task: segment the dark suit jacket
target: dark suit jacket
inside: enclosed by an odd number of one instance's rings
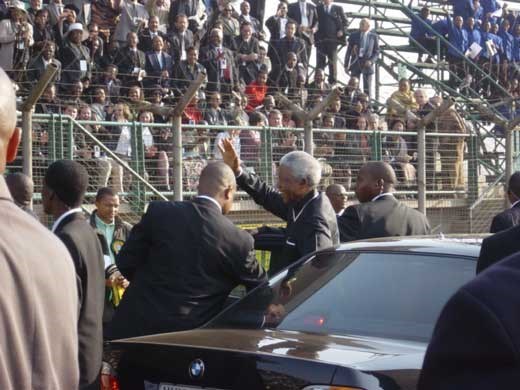
[[[304,41],[300,38],[296,37],[292,40],[287,39],[287,37],[285,37],[279,41],[276,46],[276,50],[278,54],[277,57],[280,61],[278,65],[280,68],[286,65],[289,51],[295,53],[298,59],[298,63],[300,63],[307,67],[307,58],[306,47]]]
[[[493,218],[490,230],[491,233],[496,233],[510,228],[520,224],[520,203],[516,203],[516,205],[498,214]]]
[[[465,389],[478,390],[516,388],[520,380],[520,309],[520,253],[506,259],[463,286],[447,303],[438,320],[426,354],[417,390],[446,390]]]
[[[118,66],[119,74],[122,79],[127,81],[133,78],[131,75],[135,67],[144,70],[146,63],[146,58],[145,53],[140,50],[138,50],[134,53],[129,47],[125,46],[118,51],[115,58],[114,63]]]
[[[259,38],[259,34],[263,32],[263,30],[262,25],[258,19],[250,15],[250,22],[252,26],[253,34],[254,37],[258,39]],[[241,14],[238,19],[240,25],[247,21],[246,20],[242,14]]]
[[[207,72],[207,80],[208,82],[207,91],[221,91],[221,86],[218,84],[223,84],[227,86],[234,85],[238,80],[238,74],[236,69],[234,55],[232,51],[222,46],[222,58],[226,60],[227,71],[222,73],[221,72],[221,62],[218,58],[217,52],[215,47],[211,45],[201,48],[199,58],[200,62],[205,68]]]
[[[339,244],[339,236],[335,212],[325,194],[312,191],[302,200],[296,204],[285,204],[279,192],[262,181],[255,175],[244,171],[237,179],[237,184],[253,198],[256,203],[262,206],[267,210],[287,222],[287,226],[284,231],[285,239],[280,259],[275,265],[271,260],[271,268],[276,267],[280,270],[284,268],[301,257],[314,251],[330,247]]]
[[[40,54],[39,56],[32,58],[28,66],[28,70],[27,74],[29,81],[36,81],[40,79],[45,72],[46,69],[44,65],[43,58]],[[56,77],[55,81],[59,83],[61,71],[61,62],[56,59],[52,59],[51,62],[58,66],[58,72],[56,73]]]
[[[77,45],[69,44],[68,40],[66,40],[66,44],[60,49],[60,60],[62,65],[61,80],[64,85],[71,84],[85,77],[90,76],[91,70],[91,62],[89,50],[88,48],[82,45]],[[81,69],[82,61],[85,61],[86,67],[86,71]]]
[[[396,200],[393,196],[387,195],[376,200],[351,206],[350,205],[338,219],[341,242],[345,242],[363,239],[399,236],[426,235],[430,233],[430,227],[427,218],[421,213]]]
[[[483,271],[487,268],[508,256],[520,251],[520,225],[511,228],[497,233],[483,240],[479,257],[477,264],[477,274]]]
[[[170,83],[170,79],[173,78],[173,72],[174,66],[172,57],[168,54],[164,52],[161,53],[162,57],[162,67],[159,62],[157,56],[155,52],[146,53],[146,63],[145,68],[147,75],[146,84],[151,86],[159,84],[164,87],[169,87]],[[169,79],[160,80],[161,73],[166,70],[169,74]]]
[[[318,25],[318,17],[317,13],[316,6],[310,2],[306,2],[306,14],[309,27],[314,28]],[[300,26],[302,22],[302,16],[299,1],[289,4],[288,9],[288,17],[296,21]],[[303,38],[309,45],[314,43],[314,33],[302,33],[298,32],[298,37]],[[307,53],[308,55],[311,53]]]
[[[55,233],[66,246],[73,260],[77,275],[80,306],[78,325],[80,379],[80,388],[95,385],[101,368],[103,335],[102,330],[102,319],[104,307],[105,279],[103,253],[96,233],[81,213],[75,213],[68,216],[57,226]]]
[[[170,53],[173,58],[175,63],[179,62],[181,57],[182,39],[182,35],[178,32],[173,32],[168,36],[168,40],[170,43],[171,53]],[[184,35],[184,51],[191,47],[195,45],[192,31],[187,30]]]
[[[231,221],[223,215],[217,205],[207,199],[197,198],[193,201],[179,202],[152,202],[139,223],[133,228],[127,241],[116,258],[116,264],[123,275],[131,282],[117,309],[108,333],[111,339],[191,329],[202,325],[218,313],[222,308],[231,290],[241,283],[251,288],[266,280],[265,273],[256,260],[253,245],[253,238],[245,232],[235,227]]]
[[[326,12],[323,4],[317,5],[318,29],[315,35],[316,43],[319,47],[321,40],[324,43],[339,43],[344,42],[347,32],[347,26],[348,24],[342,7],[334,4],[332,4],[330,13]],[[342,31],[344,35],[341,39],[337,39],[337,32]]]
[[[139,38],[138,49],[144,52],[145,53],[153,51],[153,39],[150,31],[149,28],[144,28],[139,35]],[[165,34],[160,31],[158,31],[156,36],[160,36],[165,42],[167,38],[166,34]]]
[[[349,36],[347,52],[346,52],[344,65],[346,70],[350,72],[354,72],[358,71],[364,73],[370,74],[374,73],[375,65],[374,66],[379,54],[379,46],[378,41],[379,39],[376,33],[369,31],[367,37],[367,50],[360,57],[361,33],[359,30],[354,32]],[[364,67],[363,65],[365,61],[371,61],[372,63],[371,67]]]
[[[206,69],[200,63],[196,63],[191,70],[186,60],[184,60],[177,63],[175,67],[175,76],[177,89],[181,94],[187,89],[191,82],[197,78],[200,73],[206,73]]]

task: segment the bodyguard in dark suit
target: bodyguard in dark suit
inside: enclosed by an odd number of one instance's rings
[[[199,195],[193,201],[177,202],[152,202],[143,218],[132,230],[130,236],[115,261],[122,275],[131,282],[117,309],[107,335],[112,339],[191,329],[202,325],[219,312],[232,289],[242,283],[249,289],[266,280],[265,272],[256,261],[252,236],[236,227],[223,214],[230,212],[236,187],[234,173],[222,162],[210,163],[201,173],[199,184]]]
[[[269,32],[270,33],[270,37],[268,45],[268,50],[267,54],[270,59],[272,64],[276,64],[280,62],[280,60],[277,56],[276,46],[283,36],[285,36],[285,26],[288,20],[287,11],[288,13],[288,7],[285,2],[281,1],[278,5],[277,9],[277,13],[266,20],[265,25]]]
[[[284,268],[308,253],[333,246],[339,243],[339,236],[336,219],[336,215],[326,195],[318,192],[316,188],[321,178],[321,166],[313,157],[302,151],[295,151],[287,154],[281,159],[278,174],[279,191],[269,186],[255,175],[242,170],[240,166],[240,161],[230,141],[225,139],[220,147],[225,162],[230,165],[237,176],[237,184],[253,198],[256,203],[287,222],[287,228],[277,230],[283,240],[281,251],[281,256],[276,259],[271,258],[271,266],[270,270],[271,275]]]
[[[138,38],[139,40],[138,49],[146,53],[153,50],[153,39],[157,36],[162,37],[160,38],[166,39],[166,35],[158,29],[159,27],[159,18],[156,16],[151,16],[148,23],[148,27],[143,29],[139,34]]]
[[[479,273],[508,256],[520,251],[520,225],[504,230],[484,239],[482,243],[476,271]]]
[[[183,93],[189,86],[191,82],[197,78],[200,73],[206,73],[206,69],[198,61],[198,49],[192,47],[187,50],[187,60],[182,60],[176,64],[175,69],[176,88],[179,93]]]
[[[130,31],[127,38],[127,45],[119,49],[115,57],[114,63],[118,66],[119,73],[124,82],[136,81],[139,77],[139,72],[145,69],[146,59],[145,53],[138,49],[137,46],[139,41],[136,33]]]
[[[186,60],[186,50],[191,47],[195,45],[194,36],[192,31],[188,29],[188,20],[186,15],[180,14],[176,16],[175,29],[169,34],[168,39],[170,43],[170,53],[173,58],[175,63],[177,63],[181,60]]]
[[[315,34],[316,56],[317,67],[323,69],[325,68],[326,61],[328,61],[329,67],[329,81],[331,84],[336,82],[337,78],[337,48],[339,44],[345,42],[347,23],[342,7],[337,5],[332,4],[332,0],[324,0],[322,4],[318,5],[317,9],[318,21],[318,29]]]
[[[379,53],[378,37],[376,33],[370,31],[370,23],[368,19],[362,19],[360,23],[360,29],[352,33],[349,37],[347,50],[344,63],[345,67],[345,71],[353,77],[358,77],[363,74],[363,89],[366,94],[370,96],[371,86],[373,75],[375,71],[375,66]]]
[[[520,310],[520,254],[515,254],[486,271],[461,288],[446,304],[438,320],[426,354],[417,390],[444,390],[467,389],[476,390],[499,389],[515,389],[520,381]]]
[[[88,182],[88,175],[84,167],[75,161],[67,160],[59,160],[49,166],[45,175],[42,193],[42,200],[45,213],[52,215],[57,219],[51,229],[65,245],[69,251],[75,266],[80,306],[79,310],[78,331],[79,345],[80,389],[100,389],[99,376],[101,368],[102,352],[102,318],[104,306],[104,298],[105,286],[103,253],[97,235],[84,217],[81,207]],[[70,294],[75,292],[65,290],[63,294]]]
[[[367,162],[360,170],[356,183],[355,192],[360,204],[349,206],[338,219],[341,242],[345,242],[364,239],[383,237],[423,235],[430,234],[430,228],[427,218],[421,213],[396,200],[392,194],[397,179],[393,168],[385,162]]]
[[[493,218],[490,230],[491,233],[494,233],[505,230],[517,225],[520,224],[520,194],[520,183],[520,170],[511,175],[508,183],[507,194],[512,207],[498,214]]]

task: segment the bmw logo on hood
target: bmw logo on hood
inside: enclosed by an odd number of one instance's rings
[[[196,359],[190,363],[189,370],[189,374],[192,379],[199,379],[204,375],[205,367],[204,362],[200,359]]]

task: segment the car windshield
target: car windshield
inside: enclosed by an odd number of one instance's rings
[[[312,257],[273,277],[267,285],[258,288],[215,318],[205,327],[218,328],[265,328],[342,335],[359,335],[428,342],[437,318],[443,306],[454,292],[475,275],[475,259],[461,257],[412,253],[350,252],[325,252]]]

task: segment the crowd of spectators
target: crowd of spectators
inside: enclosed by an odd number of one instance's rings
[[[207,79],[183,112],[183,123],[189,124],[244,127],[248,126],[303,127],[302,121],[276,97],[281,93],[306,110],[320,103],[337,83],[337,53],[340,46],[346,44],[345,70],[349,78],[339,97],[314,120],[314,127],[320,129],[337,129],[414,131],[417,120],[426,115],[435,106],[416,103],[416,95],[426,95],[426,90],[412,91],[408,80],[402,80],[397,91],[390,98],[385,121],[373,112],[370,97],[375,66],[379,53],[379,40],[368,19],[362,19],[357,30],[349,32],[343,8],[329,0],[324,0],[317,5],[309,0],[279,3],[275,15],[264,17],[261,1],[181,0],[101,0],[83,1],[51,0],[46,5],[40,0],[30,0],[29,8],[15,0],[1,8],[4,18],[0,22],[0,59],[22,93],[30,88],[52,62],[60,69],[54,84],[48,87],[35,108],[38,113],[62,113],[79,120],[110,121],[113,125],[89,124],[88,129],[124,161],[132,160],[132,121],[141,121],[147,176],[158,189],[168,191],[171,185],[171,131],[168,127],[154,128],[147,123],[168,123],[168,119],[151,107],[174,105],[200,73],[206,73]],[[243,161],[258,171],[262,166],[260,132],[252,130],[209,130],[202,128],[183,131],[186,190],[196,189],[198,175],[209,159],[220,159],[217,143],[223,138],[231,138]],[[324,161],[330,175],[348,183],[362,164],[372,158],[372,141],[368,134],[333,134],[323,131],[315,135],[316,156]],[[74,142],[75,157],[84,161],[91,174],[91,185],[97,188],[109,185],[117,192],[125,192],[124,170],[80,132],[76,132]],[[397,170],[403,184],[410,188],[415,184],[416,140],[412,137],[390,137],[383,137],[383,155]],[[303,148],[303,137],[292,131],[272,131],[272,156],[275,162],[286,152]],[[35,146],[45,166],[49,139],[46,128],[35,131]],[[309,67],[312,51],[316,53],[316,69]],[[460,186],[463,181],[450,178],[449,188]],[[412,23],[412,36],[421,42],[416,33],[417,23]],[[429,21],[424,8],[420,16]],[[440,103],[440,97],[435,96],[433,102]]]

